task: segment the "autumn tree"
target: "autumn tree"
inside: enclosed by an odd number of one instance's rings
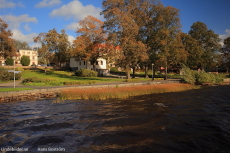
[[[138,18],[136,10],[137,7],[136,0],[126,0],[128,1],[120,0],[105,0],[107,1],[103,1],[103,6],[104,10],[102,12],[106,20],[104,23],[105,28],[108,33],[107,44],[116,46],[120,46],[120,51],[118,52],[113,52],[114,54],[115,64],[120,67],[124,68],[126,72],[127,79],[130,79],[130,68],[131,68],[138,64],[136,63],[141,60],[146,60],[147,56],[146,55],[147,47],[138,37],[140,26],[137,19]]]
[[[40,57],[46,60],[46,63],[48,63],[49,59],[53,53],[57,58],[57,62],[61,67],[61,63],[66,62],[69,60],[70,56],[69,50],[71,49],[70,44],[69,40],[68,42],[68,37],[64,30],[61,31],[61,33],[59,33],[55,30],[57,29],[53,29],[51,30],[50,30],[46,33],[41,33],[36,37],[34,38],[34,42],[41,43],[41,47],[42,46],[38,51]]]
[[[104,31],[102,27],[103,26],[103,22],[96,18],[92,16],[88,16],[83,19],[84,20],[79,21],[79,26],[77,31],[76,32],[78,35],[74,41],[73,44],[73,52],[75,57],[77,57],[78,58],[75,60],[81,59],[88,60],[93,64],[93,68],[95,71],[95,65],[98,58],[103,56],[106,52],[105,48],[103,47],[102,43],[106,42],[105,41],[106,36]]]
[[[200,60],[200,64],[202,69],[210,67],[215,61],[216,54],[220,49],[220,39],[218,34],[214,34],[216,33],[212,30],[208,30],[208,29],[207,25],[203,23],[198,21],[198,22],[193,23],[192,27],[191,25],[191,30],[189,31],[189,35],[194,39],[196,40],[201,49],[202,55]]]
[[[14,40],[12,38],[13,33],[9,30],[7,30],[8,26],[8,25],[5,21],[0,18],[0,57],[5,57],[3,58],[11,57],[15,54],[16,50],[14,46]]]

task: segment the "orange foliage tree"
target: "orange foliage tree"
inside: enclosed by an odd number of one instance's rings
[[[14,44],[14,39],[11,38],[13,34],[10,30],[5,30],[8,28],[8,24],[3,20],[0,17],[0,57],[5,57],[3,58],[11,57],[15,54],[16,50]]]
[[[84,20],[79,21],[79,26],[77,31],[75,32],[80,36],[77,36],[73,43],[73,56],[75,56],[77,60],[78,59],[88,60],[93,64],[93,68],[95,71],[95,65],[98,58],[101,57],[105,56],[106,51],[105,47],[103,47],[102,43],[104,43],[106,38],[106,35],[102,27],[103,26],[103,22],[96,18],[92,16],[88,16],[83,19]]]
[[[120,67],[124,68],[126,72],[127,79],[130,79],[130,68],[134,67],[139,63],[137,62],[141,60],[145,60],[149,57],[146,56],[147,46],[138,38],[140,27],[140,26],[137,19],[138,17],[138,11],[136,5],[136,1],[126,0],[128,1],[120,0],[105,0],[107,1],[103,1],[103,7],[104,9],[102,13],[106,19],[104,26],[106,29],[108,33],[108,37],[107,42],[108,44],[116,46],[120,46],[121,50],[118,52],[113,52],[115,57],[117,57],[115,60],[115,64]]]

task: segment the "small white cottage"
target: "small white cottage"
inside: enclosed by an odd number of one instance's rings
[[[73,57],[71,58],[70,59],[70,66],[73,70],[74,71],[82,69],[86,69],[93,70],[93,64],[89,62],[91,61],[87,60],[80,60],[82,59],[76,60],[77,59]],[[99,73],[99,76],[103,76],[107,74],[106,73],[109,71],[106,68],[106,60],[102,58],[98,58],[95,66],[96,71]]]

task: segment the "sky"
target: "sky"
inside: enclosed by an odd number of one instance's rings
[[[71,43],[76,37],[77,23],[89,14],[100,19],[104,21],[103,16],[100,16],[100,12],[102,11],[102,0],[0,0],[0,18],[6,21],[9,25],[8,29],[12,31],[14,39],[21,41],[25,41],[32,47],[39,47],[39,44],[33,43],[33,37],[37,37],[39,33],[46,32],[50,30],[55,28],[59,33],[63,29],[65,29]],[[199,21],[204,23],[212,30],[219,35],[222,40],[230,36],[230,0],[160,0],[166,6],[171,6],[176,8],[180,10],[180,16],[182,27],[182,31],[186,33],[190,30],[191,25],[195,22]]]

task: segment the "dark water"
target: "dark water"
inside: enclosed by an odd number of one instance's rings
[[[218,86],[216,87],[206,87],[202,89],[176,93],[171,93],[157,94],[133,97],[125,100],[115,100],[95,101],[83,100],[67,101],[60,103],[55,103],[51,100],[45,100],[25,102],[9,103],[0,103],[0,148],[15,147],[28,148],[29,152],[35,152],[42,149],[59,148],[59,151],[74,152],[160,152],[164,153],[173,152],[208,152],[230,152],[230,86]]]

